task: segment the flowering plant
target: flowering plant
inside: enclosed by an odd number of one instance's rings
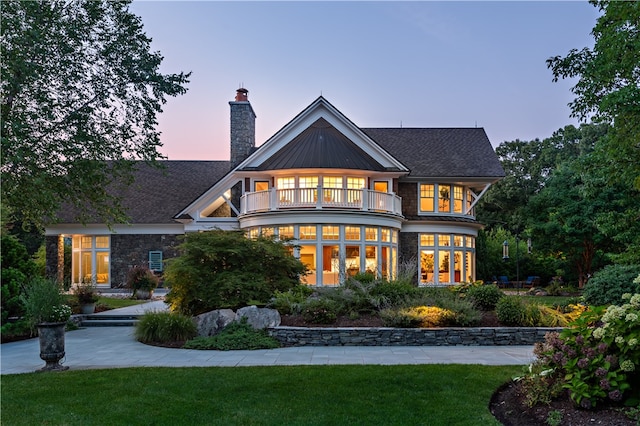
[[[54,281],[36,277],[26,283],[23,288],[23,293],[21,297],[25,310],[25,316],[29,321],[32,327],[44,322],[65,322],[70,318],[71,312],[71,308],[66,305],[65,297],[58,284]]]
[[[65,304],[59,304],[61,305],[56,305],[52,307],[49,316],[45,320],[45,322],[66,322],[70,317],[72,313],[71,307]]]
[[[575,403],[584,408],[592,408],[600,401],[607,399],[614,401],[621,401],[626,391],[631,390],[631,384],[638,383],[638,367],[640,360],[640,294],[625,294],[622,299],[630,301],[620,306],[612,305],[607,308],[601,307],[592,308],[579,317],[569,328],[560,333],[548,333],[545,337],[545,343],[536,345],[534,352],[538,357],[537,363],[552,370],[555,378],[563,383],[563,387],[569,390],[570,396]]]

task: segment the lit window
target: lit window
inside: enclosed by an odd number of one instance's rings
[[[350,189],[361,189],[365,187],[365,178],[347,177],[347,188]]]
[[[338,240],[339,238],[339,227],[337,226],[328,226],[328,225],[322,227],[322,238],[325,240]]]
[[[316,226],[312,225],[314,226],[300,226],[300,234],[299,239],[302,240],[315,240],[316,238]]]
[[[420,210],[427,212],[434,212],[434,184],[420,184]]]
[[[454,235],[454,246],[458,247],[462,247],[463,245],[463,236],[461,235]]]
[[[365,230],[365,237],[366,241],[377,241],[378,239],[378,229],[373,227],[366,227]]]
[[[441,212],[446,213],[450,212],[450,203],[451,189],[449,185],[445,185],[439,184],[438,187],[438,195],[439,193],[438,202],[438,211]]]
[[[295,188],[295,178],[293,177],[281,177],[276,179],[276,185],[278,189],[291,189]]]
[[[374,184],[374,191],[387,193],[388,191],[388,182],[386,181],[375,181]]]
[[[382,240],[384,242],[390,242],[390,229],[388,228],[381,228]]]
[[[356,241],[360,240],[360,234],[361,230],[359,226],[358,227],[350,226],[346,226],[345,229],[345,239],[348,240],[352,240]]]
[[[254,184],[254,188],[255,192],[267,191],[269,188],[269,183],[266,181],[256,181]]]
[[[463,196],[464,192],[462,187],[458,186],[453,186],[454,192],[454,212],[457,213],[462,213],[463,200]]]
[[[256,228],[250,228],[249,231],[249,238],[252,239],[257,239],[259,235],[259,228],[255,227]]]
[[[274,228],[272,227],[262,227],[261,234],[264,237],[270,237],[274,235]]]
[[[290,239],[294,237],[294,230],[293,226],[282,226],[278,228],[279,239]]]
[[[438,245],[441,246],[450,246],[451,244],[451,236],[447,234],[445,235],[438,235]]]
[[[434,234],[421,234],[420,237],[421,246],[434,246],[435,244],[435,238]]]

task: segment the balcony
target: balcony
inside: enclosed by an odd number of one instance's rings
[[[324,188],[320,187],[314,188],[273,189],[265,191],[245,193],[241,198],[241,215],[272,211],[324,209],[335,209],[386,213],[400,216],[402,215],[401,198],[394,194],[363,189]]]

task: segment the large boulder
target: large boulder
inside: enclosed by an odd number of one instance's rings
[[[198,336],[214,336],[227,326],[236,320],[236,315],[232,309],[221,309],[204,313],[197,316],[195,318]]]
[[[281,322],[281,318],[279,313],[276,309],[263,308],[259,308],[256,306],[247,306],[239,309],[236,314],[236,321],[240,321],[244,318],[247,318],[247,323],[256,329],[261,329],[279,326]]]

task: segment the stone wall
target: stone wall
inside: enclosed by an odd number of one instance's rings
[[[141,265],[148,266],[149,256],[149,251],[162,251],[164,260],[177,256],[177,246],[182,242],[178,240],[178,235],[156,234],[134,235],[125,235],[113,234],[111,237],[111,288],[125,287],[127,274],[130,268],[137,265]]]
[[[487,328],[413,328],[409,329],[393,328],[315,328],[293,327],[276,327],[268,329],[270,335],[274,337],[284,346],[453,346],[457,345],[476,346],[532,345],[537,342],[542,342],[546,333],[552,331],[561,331],[561,328],[531,328],[509,327]]]
[[[411,182],[403,182],[398,185],[397,195],[402,198],[402,214],[406,217],[415,217],[418,213],[418,194],[417,183]]]

